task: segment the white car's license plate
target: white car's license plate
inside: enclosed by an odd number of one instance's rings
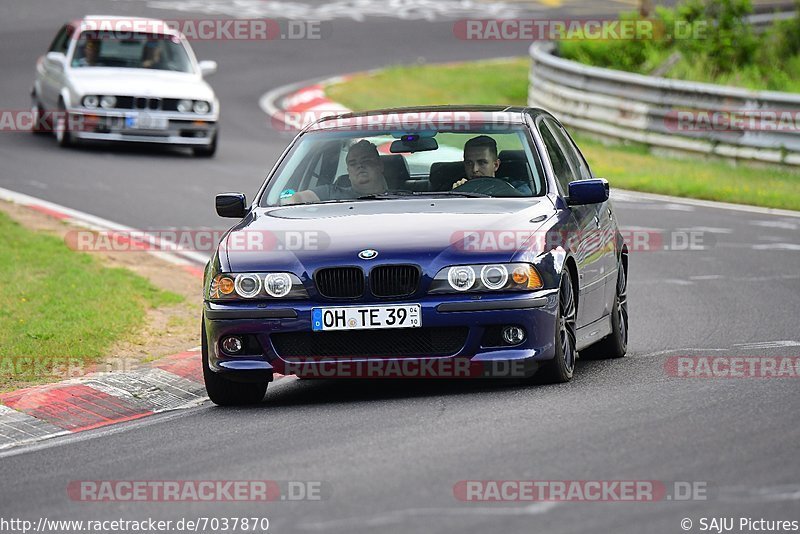
[[[312,308],[312,331],[398,328],[412,328],[421,327],[421,307],[418,303],[410,305],[395,305],[377,306]]]
[[[135,114],[127,115],[125,119],[125,126],[130,129],[162,130],[168,129],[168,119],[164,117],[155,116],[143,113],[139,114]]]

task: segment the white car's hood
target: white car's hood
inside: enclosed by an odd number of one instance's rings
[[[214,93],[210,86],[201,78],[195,74],[148,69],[92,67],[70,69],[69,78],[75,91],[81,95],[93,94],[102,95],[117,95],[185,99],[214,101]]]

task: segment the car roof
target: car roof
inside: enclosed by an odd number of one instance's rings
[[[81,31],[88,29],[102,30],[106,29],[110,30],[120,26],[120,31],[130,31],[135,30],[137,26],[143,26],[147,28],[147,33],[183,37],[181,32],[170,27],[165,20],[147,17],[135,16],[101,15],[87,15],[81,19],[74,21],[73,24]],[[123,27],[121,23],[125,24]]]
[[[404,124],[431,123],[449,124],[464,121],[477,124],[485,124],[498,123],[512,125],[525,124],[525,113],[535,115],[548,112],[541,109],[515,106],[467,105],[440,105],[432,106],[398,107],[369,110],[360,112],[347,112],[321,118],[308,126],[305,130],[323,130],[355,128],[360,125],[379,125],[383,116],[388,124],[400,122]]]

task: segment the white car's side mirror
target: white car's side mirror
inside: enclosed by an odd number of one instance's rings
[[[63,70],[66,64],[66,58],[64,54],[60,52],[51,51],[46,54],[45,59],[48,65],[58,69]]]
[[[206,60],[204,61],[199,61],[198,65],[201,75],[204,77],[211,75],[217,72],[217,61]]]

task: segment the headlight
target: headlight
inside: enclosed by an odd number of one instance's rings
[[[288,294],[292,287],[292,282],[290,276],[286,273],[271,273],[266,275],[264,285],[266,293],[275,298],[281,298]]]
[[[210,106],[208,102],[202,101],[195,101],[193,108],[194,112],[200,114],[205,114],[209,112]]]
[[[100,106],[105,109],[112,109],[116,106],[117,100],[115,96],[102,96],[100,100]]]
[[[94,95],[88,95],[83,98],[82,102],[84,107],[91,109],[96,109],[99,104],[99,100],[98,96]]]
[[[473,287],[476,278],[474,269],[469,266],[458,266],[456,267],[452,267],[447,270],[447,279],[451,288],[458,291],[466,291]]]
[[[193,102],[187,99],[183,99],[178,102],[177,106],[177,110],[180,112],[184,113],[189,112],[192,110],[193,106]]]
[[[238,274],[235,279],[235,290],[238,295],[245,298],[252,298],[258,295],[261,289],[261,280],[258,275],[252,274]]]
[[[481,281],[489,290],[498,290],[504,288],[508,280],[508,270],[504,265],[500,264],[496,265],[487,265],[481,268]]]
[[[470,291],[475,292],[502,291],[528,291],[542,288],[543,284],[540,276],[532,264],[525,263],[510,263],[506,264],[464,265],[447,267],[439,271],[433,280],[429,293],[449,293]],[[476,273],[480,273],[479,277]]]
[[[309,297],[299,278],[295,275],[290,273],[226,273],[216,275],[211,281],[205,292],[207,299],[217,301],[226,301],[248,299],[304,299]]]

